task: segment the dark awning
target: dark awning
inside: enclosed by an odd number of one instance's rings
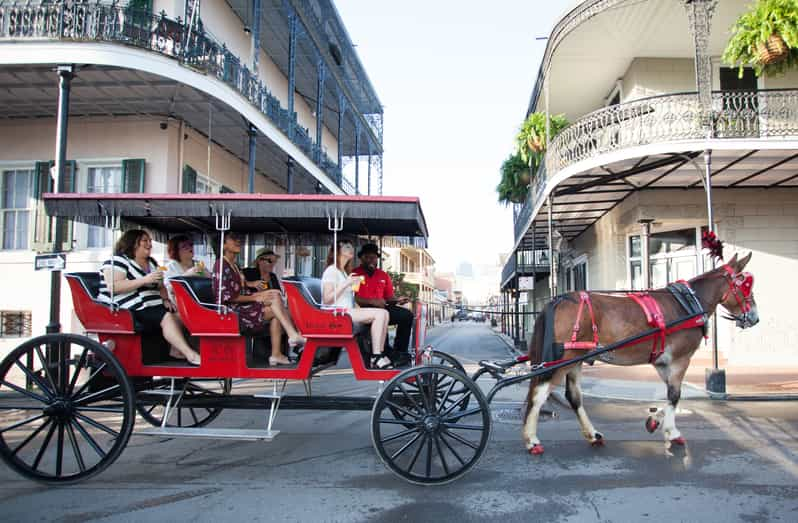
[[[194,230],[215,231],[217,216],[231,214],[231,230],[246,233],[328,233],[328,217],[343,216],[343,233],[382,236],[410,236],[427,238],[428,232],[419,199],[414,197],[311,195],[263,194],[141,194],[49,193],[43,196],[48,215],[70,218],[83,223],[102,225],[108,216],[120,216],[124,221],[165,233],[189,232]]]

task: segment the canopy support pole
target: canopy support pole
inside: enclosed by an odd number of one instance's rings
[[[249,145],[248,172],[248,192],[252,195],[255,191],[255,175],[257,131],[254,125],[250,123],[248,127]]]
[[[71,82],[74,76],[74,65],[61,65],[57,67],[59,90],[57,117],[57,131],[55,157],[55,170],[52,190],[56,193],[61,192],[62,187],[63,173],[66,163],[68,120]],[[61,281],[61,270],[55,270],[51,272],[50,307],[50,319],[45,331],[49,334],[61,332],[60,315]],[[61,225],[63,219],[56,216],[51,221],[53,232],[52,236],[53,240],[52,252],[57,253],[63,248],[62,244],[64,240]]]
[[[553,200],[551,195],[547,196],[548,216],[547,222],[548,232],[548,240],[549,262],[549,277],[550,297],[553,299],[557,294],[557,264],[554,258],[553,217]]]

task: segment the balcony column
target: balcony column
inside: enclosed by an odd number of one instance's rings
[[[652,219],[642,219],[637,222],[641,224],[641,272],[643,287],[644,290],[649,290],[652,286],[651,279],[650,256],[650,234]]]
[[[323,108],[324,86],[326,75],[326,67],[321,56],[317,63],[317,89],[316,112],[316,144],[317,148],[316,153],[316,162],[321,163],[322,151],[323,125]]]
[[[343,167],[343,127],[347,104],[346,98],[343,94],[339,94],[338,130],[337,136],[338,146],[338,157],[337,159],[339,172]],[[338,180],[339,186],[340,184],[340,180]]]
[[[59,90],[57,112],[57,128],[54,177],[52,191],[56,193],[61,192],[67,153],[68,119],[69,110],[71,82],[74,76],[74,65],[59,65],[57,69]],[[51,274],[50,299],[50,315],[49,322],[46,328],[47,333],[57,333],[61,331],[60,319],[61,271],[53,270]],[[61,226],[62,218],[54,217],[51,223],[53,234],[53,248],[52,252],[57,253],[62,249],[63,233]],[[51,356],[48,349],[48,360]]]
[[[549,281],[550,297],[552,298],[557,295],[557,263],[554,257],[555,251],[553,233],[553,200],[551,195],[547,196],[548,216],[547,224],[548,232],[548,240],[549,262],[550,266],[549,271]]]
[[[295,87],[296,48],[298,33],[298,19],[292,8],[289,8],[288,19],[289,29],[288,70],[288,99],[287,103],[288,107],[288,132],[289,138],[293,139],[295,123],[295,112],[294,107]]]
[[[258,74],[260,43],[261,15],[261,0],[253,0],[253,15],[251,39],[252,39],[252,66],[253,74],[257,76]]]
[[[359,151],[361,128],[360,120],[356,120],[355,123],[355,193],[359,194]]]
[[[685,7],[687,11],[691,34],[693,38],[695,57],[695,70],[696,82],[702,121],[708,137],[710,137],[712,132],[711,106],[712,102],[711,94],[712,88],[712,65],[709,53],[709,39],[711,31],[711,22],[718,0],[685,0]]]
[[[372,165],[372,143],[370,138],[368,138],[368,153],[367,176],[367,194],[371,196]]]
[[[286,163],[286,178],[287,194],[294,194],[294,180],[293,173],[294,163],[293,159],[289,157]]]
[[[257,131],[254,125],[250,123],[248,126],[249,145],[248,168],[248,192],[252,195],[255,191],[255,169],[256,161],[257,139]]]
[[[713,368],[709,369],[705,369],[705,384],[706,388],[709,392],[726,393],[726,387],[725,370],[719,368],[718,336],[717,327],[717,313],[716,311],[711,320],[710,331],[712,342]],[[712,151],[708,149],[704,151],[705,168],[704,177],[704,183],[707,203],[708,229],[711,232],[715,232],[712,198],[712,193],[711,174],[712,176],[711,163]],[[711,269],[716,269],[716,261],[714,257],[710,257],[711,261]]]

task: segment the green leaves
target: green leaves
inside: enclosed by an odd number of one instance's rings
[[[722,56],[723,61],[729,65],[739,67],[741,78],[744,66],[753,66],[757,76],[782,74],[798,64],[798,0],[757,0],[756,4],[752,5],[747,12],[740,16],[731,29],[732,35]],[[763,63],[760,58],[759,46],[764,45],[772,34],[780,35],[789,49],[786,59],[770,64]]]
[[[501,180],[496,189],[499,197],[499,202],[506,204],[515,203],[522,203],[527,195],[530,178],[530,172],[527,161],[523,159],[519,152],[510,155],[503,163],[500,170],[501,174]]]

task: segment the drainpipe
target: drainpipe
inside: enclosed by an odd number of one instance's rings
[[[550,265],[549,276],[550,297],[553,299],[557,294],[557,264],[554,259],[553,230],[553,200],[551,195],[547,196],[548,216],[548,239],[549,261]]]
[[[256,151],[257,129],[250,123],[248,127],[249,145],[248,174],[248,192],[252,195],[255,191],[255,175]]]

